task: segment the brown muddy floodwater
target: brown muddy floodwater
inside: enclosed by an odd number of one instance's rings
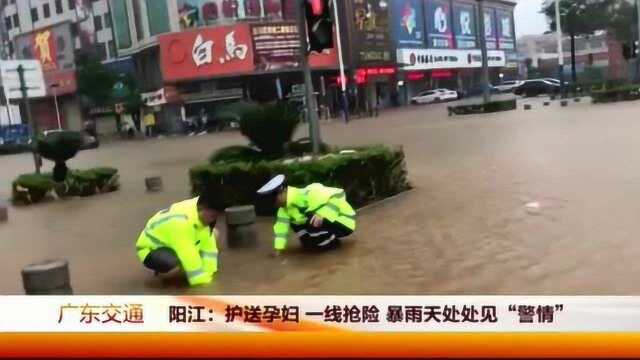
[[[67,258],[71,266],[72,284],[77,294],[482,294],[640,294],[640,238],[640,120],[637,116],[640,102],[593,106],[585,102],[561,109],[557,103],[543,108],[540,99],[535,99],[532,112],[521,110],[490,115],[447,117],[444,105],[426,106],[387,111],[377,118],[356,120],[348,125],[337,123],[323,125],[324,141],[338,145],[376,143],[405,146],[413,191],[360,212],[358,233],[337,251],[319,255],[301,254],[293,238],[291,250],[281,259],[268,258],[271,238],[269,219],[260,220],[259,248],[250,250],[227,250],[222,235],[220,273],[214,285],[192,290],[179,283],[154,278],[136,261],[134,242],[146,219],[160,208],[188,196],[187,168],[203,160],[216,148],[246,142],[238,133],[228,133],[197,137],[114,143],[83,153],[69,163],[71,167],[114,166],[121,170],[122,190],[98,197],[52,202],[24,208],[11,208],[9,223],[0,224],[0,294],[22,294],[20,270],[23,265],[46,258]],[[26,154],[0,157],[0,198],[9,197],[11,178],[33,169],[30,157]],[[143,178],[156,174],[164,177],[165,191],[157,194],[146,194]]]

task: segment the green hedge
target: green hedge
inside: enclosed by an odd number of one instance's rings
[[[495,112],[515,110],[517,107],[516,98],[500,100],[495,100],[484,103],[482,102],[478,103],[464,104],[453,106],[448,107],[449,115],[455,114],[458,115],[474,114],[491,113]]]
[[[64,198],[74,196],[88,196],[115,191],[119,189],[119,177],[117,169],[104,167],[85,170],[73,170],[69,172],[64,182],[57,183],[54,181],[51,173],[35,174],[28,174],[20,175],[12,184],[12,199],[14,203],[27,205],[40,202],[53,192],[60,198]]]
[[[289,185],[302,187],[317,182],[329,186],[336,186],[344,189],[351,204],[357,207],[397,194],[410,188],[407,178],[404,153],[401,148],[393,149],[383,146],[373,146],[365,148],[359,148],[353,153],[334,153],[323,156],[316,160],[304,158],[295,160],[263,161],[255,163],[244,162],[204,164],[190,169],[190,176],[193,194],[196,195],[207,190],[216,189],[224,198],[227,205],[256,204],[258,212],[262,214],[269,214],[274,210],[267,204],[262,204],[256,196],[256,191],[273,176],[280,174],[286,174]]]
[[[599,90],[595,90],[591,92],[592,100],[593,103],[606,103],[622,101],[629,101],[636,100],[640,99],[640,85],[627,85],[608,89]]]

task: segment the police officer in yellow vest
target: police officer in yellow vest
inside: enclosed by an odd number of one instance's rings
[[[183,270],[191,286],[207,284],[211,282],[218,268],[218,253],[214,228],[217,218],[224,208],[220,200],[211,194],[203,194],[198,197],[173,204],[168,208],[159,212],[151,218],[137,240],[136,247],[139,260],[148,268],[157,273],[167,273],[179,267]]]
[[[275,239],[274,246],[277,255],[285,249],[290,228],[296,233],[305,249],[322,250],[334,248],[340,244],[340,239],[352,234],[356,227],[356,213],[352,207],[347,201],[344,190],[338,188],[328,187],[318,183],[311,184],[303,188],[288,186],[284,175],[278,175],[258,190],[258,194],[264,196],[272,196],[278,209],[276,222],[274,226]]]

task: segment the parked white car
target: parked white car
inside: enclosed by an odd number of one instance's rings
[[[501,93],[506,93],[511,92],[517,87],[524,83],[524,81],[517,80],[514,80],[510,81],[505,81],[501,84],[499,85],[495,85],[494,88],[498,90]]]
[[[412,98],[411,101],[412,104],[425,104],[456,100],[458,99],[458,95],[457,91],[446,89],[436,89],[432,90],[427,90],[420,93]]]

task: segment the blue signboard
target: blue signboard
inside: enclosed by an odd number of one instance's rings
[[[14,125],[0,126],[0,139],[3,144],[27,144],[29,140],[30,134],[28,126],[24,124],[12,124]]]
[[[425,7],[425,14],[427,34],[427,48],[453,48],[453,27],[451,23],[451,11],[450,2],[447,0],[426,0]]]
[[[456,43],[456,47],[459,49],[470,49],[477,48],[476,13],[475,5],[468,3],[463,3],[453,2],[453,25]]]
[[[485,36],[488,49],[497,49],[497,31],[496,10],[491,8],[487,8],[484,12],[484,20]]]
[[[515,50],[514,32],[513,19],[513,15],[511,12],[504,10],[497,10],[498,34],[498,48],[505,50]]]
[[[392,2],[393,6],[393,26],[394,36],[398,44],[399,48],[424,48],[424,22],[422,6],[422,0],[396,0]]]

